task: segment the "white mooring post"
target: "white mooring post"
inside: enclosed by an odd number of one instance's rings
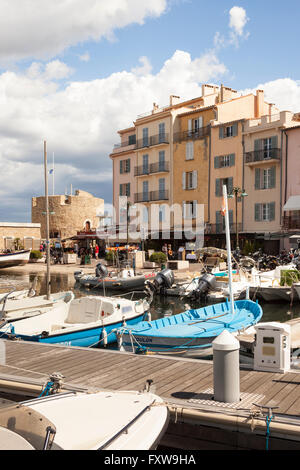
[[[214,383],[214,400],[219,402],[232,403],[236,403],[240,401],[240,382],[239,355],[240,343],[229,331],[225,330],[212,342],[213,350],[213,361]]]

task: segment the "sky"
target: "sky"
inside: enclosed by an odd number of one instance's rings
[[[0,222],[31,222],[31,197],[44,195],[44,141],[47,142],[48,167],[55,161],[54,194],[64,194],[76,189],[81,189],[103,198],[108,205],[112,202],[112,163],[109,157],[115,143],[119,142],[118,130],[132,125],[137,115],[151,110],[154,101],[161,106],[167,105],[171,94],[179,95],[183,101],[201,95],[202,83],[223,84],[243,93],[264,89],[266,101],[276,104],[281,110],[300,111],[300,70],[298,33],[300,17],[299,3],[295,0],[216,0],[212,2],[201,0],[28,0],[0,0],[0,169],[2,177],[0,188]],[[53,180],[49,174],[49,193],[52,194]]]

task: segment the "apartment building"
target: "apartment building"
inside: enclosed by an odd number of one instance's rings
[[[282,242],[281,246],[287,249],[291,247],[298,247],[300,238],[300,161],[299,157],[300,141],[300,115],[299,113],[294,116],[292,123],[294,125],[285,127],[282,131],[282,212]]]
[[[279,112],[273,105],[268,114],[258,119],[252,119],[245,121],[243,134],[244,140],[244,187],[248,195],[244,202],[244,218],[243,231],[248,234],[248,239],[254,234],[253,238],[261,240],[265,251],[278,253],[280,246],[282,222],[282,207],[283,169],[282,152],[283,142],[282,138],[284,129],[296,123],[293,119],[293,113],[286,111]]]

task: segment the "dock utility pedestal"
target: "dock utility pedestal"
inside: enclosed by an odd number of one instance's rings
[[[254,370],[267,371],[282,373],[284,373],[290,370],[290,343],[291,331],[289,325],[277,322],[270,322],[266,323],[260,323],[255,326],[256,334],[254,349]]]

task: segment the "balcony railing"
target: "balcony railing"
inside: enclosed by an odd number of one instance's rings
[[[245,163],[261,162],[262,161],[274,159],[280,160],[280,149],[278,148],[270,148],[272,149],[258,150],[254,151],[245,153]]]
[[[162,172],[169,172],[169,162],[157,162],[149,165],[143,165],[135,167],[135,176],[139,176],[152,174]]]
[[[135,202],[135,203],[150,202],[164,200],[168,200],[169,198],[169,191],[167,190],[159,190],[157,191],[150,191],[146,192],[136,193],[134,198]]]
[[[191,130],[174,133],[174,139],[173,139],[175,143],[178,142],[190,140],[198,140],[203,138],[209,135],[210,133],[210,126],[206,126],[200,128],[196,130]]]
[[[219,224],[206,224],[205,230],[205,234],[225,234],[225,224],[221,223]],[[240,223],[237,224],[237,228],[236,225],[236,223],[230,223],[230,232],[232,233],[236,233],[236,227],[238,230],[239,233],[242,229],[242,224]]]
[[[165,133],[161,134],[159,134],[147,137],[143,137],[142,139],[138,139],[137,141],[136,148],[139,149],[148,147],[161,144],[168,144],[169,142],[169,134]]]
[[[300,214],[300,210],[298,215],[294,216],[285,216],[283,217],[282,228],[285,230],[300,230]]]
[[[136,145],[136,139],[130,139],[132,140],[127,139],[127,140],[117,144],[114,144],[114,149],[117,149],[130,146],[134,146],[135,149]]]

